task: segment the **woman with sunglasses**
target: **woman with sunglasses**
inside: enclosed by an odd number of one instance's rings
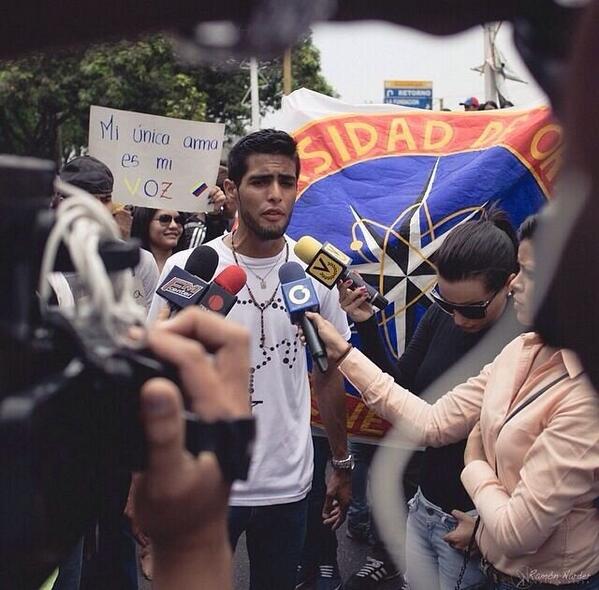
[[[176,248],[183,233],[184,215],[174,210],[144,208],[139,206],[134,212],[131,236],[140,239],[142,247],[152,253],[161,273],[165,263]]]
[[[418,395],[481,340],[485,333],[506,311],[513,313],[508,299],[509,285],[517,270],[517,239],[515,231],[503,212],[494,207],[483,212],[480,219],[466,222],[453,229],[438,251],[435,260],[438,272],[438,283],[432,294],[435,304],[427,310],[403,354],[396,363],[390,362],[383,345],[372,306],[368,303],[364,290],[350,290],[347,285],[340,285],[340,303],[355,324],[364,354],[393,376],[397,383]],[[407,579],[412,590],[453,590],[463,562],[463,556],[474,526],[474,505],[460,482],[465,440],[442,448],[427,448],[424,453],[416,453],[408,465],[403,480],[404,493],[409,505],[406,544]],[[362,588],[364,578],[392,577],[395,568],[374,526],[374,544],[367,560],[361,569],[348,580],[347,586],[351,590]],[[464,576],[465,588],[481,581],[484,575],[473,561],[468,566]],[[353,443],[352,448],[359,457],[367,454],[371,457],[376,447]],[[504,339],[490,352],[487,361],[491,360],[508,341]]]
[[[420,399],[383,372],[360,352],[351,348],[329,323],[316,314],[311,314],[330,357],[376,413],[394,422],[411,443],[441,448],[467,438],[461,479],[480,516],[476,536],[489,589],[498,590],[599,589],[599,512],[595,506],[599,491],[599,399],[572,352],[547,346],[536,333],[526,333],[513,340],[478,375],[455,387],[433,404]],[[535,254],[531,238],[535,228],[535,220],[523,223],[518,257],[521,269],[511,284],[518,321],[525,325],[532,325]],[[461,588],[465,590],[468,585],[462,580]]]

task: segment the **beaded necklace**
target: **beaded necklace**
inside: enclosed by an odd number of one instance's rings
[[[260,312],[260,342],[261,346],[265,346],[266,337],[265,333],[264,316],[265,311],[268,309],[273,302],[276,296],[280,284],[279,280],[271,296],[267,301],[260,303],[257,300],[248,284],[246,282],[246,287],[248,291],[251,301],[254,306]],[[238,259],[234,241],[235,239],[235,231],[231,237],[231,248],[236,265],[242,267]],[[289,254],[289,244],[285,239],[285,262],[288,262]],[[246,264],[246,268],[250,269]]]

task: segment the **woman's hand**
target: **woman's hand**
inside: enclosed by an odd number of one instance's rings
[[[443,540],[449,544],[453,548],[460,551],[465,552],[468,547],[474,531],[475,523],[475,518],[465,513],[458,510],[453,510],[451,513],[453,517],[458,521],[455,529],[444,536]]]
[[[338,285],[339,293],[339,300],[342,308],[354,322],[362,322],[368,320],[374,313],[373,307],[368,301],[368,295],[364,287],[353,289],[348,288],[353,284],[351,280],[339,281]]]
[[[477,460],[488,461],[485,454],[480,426],[480,422],[478,422],[472,430],[468,438],[464,454],[464,461],[465,465]]]
[[[316,328],[320,337],[324,343],[327,351],[327,355],[330,361],[336,362],[347,352],[349,345],[345,339],[329,321],[323,318],[320,314],[311,312],[306,312],[306,316],[310,319]],[[302,342],[304,340],[302,334]]]

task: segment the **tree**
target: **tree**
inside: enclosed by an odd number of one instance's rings
[[[58,162],[84,149],[87,143],[90,104],[192,120],[225,122],[228,136],[242,135],[250,120],[249,87],[249,72],[238,63],[224,66],[187,66],[178,62],[171,42],[160,34],[138,40],[98,45],[85,49],[66,51],[56,55],[40,54],[0,64],[0,152],[50,158]],[[303,86],[328,94],[334,93],[320,72],[320,55],[308,36],[293,49],[293,75],[295,87]],[[262,64],[261,72],[261,91],[262,111],[279,107],[282,94],[282,72],[281,59]]]
[[[83,50],[64,52],[55,56],[40,54],[4,64],[0,70],[0,151],[49,158],[59,162],[74,152],[78,153],[87,143],[90,104],[195,120],[205,120],[206,94],[196,88],[195,82],[174,59],[170,43],[161,36],[153,36],[136,42],[123,42],[96,46]]]

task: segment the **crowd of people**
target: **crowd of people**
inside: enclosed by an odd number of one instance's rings
[[[438,277],[431,304],[398,362],[391,362],[384,349],[374,311],[364,290],[343,281],[332,291],[315,282],[321,312],[308,314],[325,344],[330,366],[326,372],[312,371],[312,390],[317,400],[327,436],[311,436],[310,385],[302,333],[288,320],[277,270],[289,260],[302,264],[286,231],[296,202],[300,163],[294,139],[283,131],[263,130],[245,136],[231,149],[226,167],[210,194],[211,211],[193,216],[169,209],[127,209],[112,202],[113,178],[105,164],[87,155],[68,162],[59,173],[62,179],[85,190],[111,209],[124,237],[138,237],[144,250],[135,271],[136,299],[148,309],[148,342],[151,350],[180,369],[184,392],[165,379],[149,381],[142,391],[142,418],[149,446],[148,471],[120,483],[97,528],[62,561],[55,589],[138,587],[134,537],[142,544],[143,570],[157,588],[228,588],[231,583],[231,555],[244,532],[250,563],[250,590],[292,590],[316,585],[316,590],[371,590],[392,579],[413,590],[599,588],[599,515],[593,501],[599,496],[599,448],[594,426],[599,415],[599,399],[571,351],[550,348],[530,329],[536,253],[532,242],[537,217],[527,219],[517,233],[504,213],[493,205],[452,231],[434,256]],[[415,454],[404,475],[402,489],[408,508],[405,550],[407,569],[401,573],[368,513],[368,468],[376,446],[347,441],[345,378],[376,414],[396,424],[408,441],[426,450]],[[217,273],[231,264],[242,267],[248,278],[227,320],[195,308],[166,321],[166,302],[154,291],[174,266],[183,267],[196,246],[205,242],[218,254]],[[184,451],[181,417],[184,396],[197,415],[223,418],[253,415],[257,421],[257,435],[248,480],[228,485],[211,453],[194,459]],[[418,397],[434,380],[475,347],[498,321],[520,322],[522,334],[510,342],[498,340],[483,364],[454,383],[451,390],[432,405]],[[349,511],[348,535],[372,543],[368,559],[343,583],[337,563],[337,532]],[[52,280],[58,306],[69,307],[80,295],[76,276],[55,273]],[[360,336],[361,352],[350,343],[350,322]]]

